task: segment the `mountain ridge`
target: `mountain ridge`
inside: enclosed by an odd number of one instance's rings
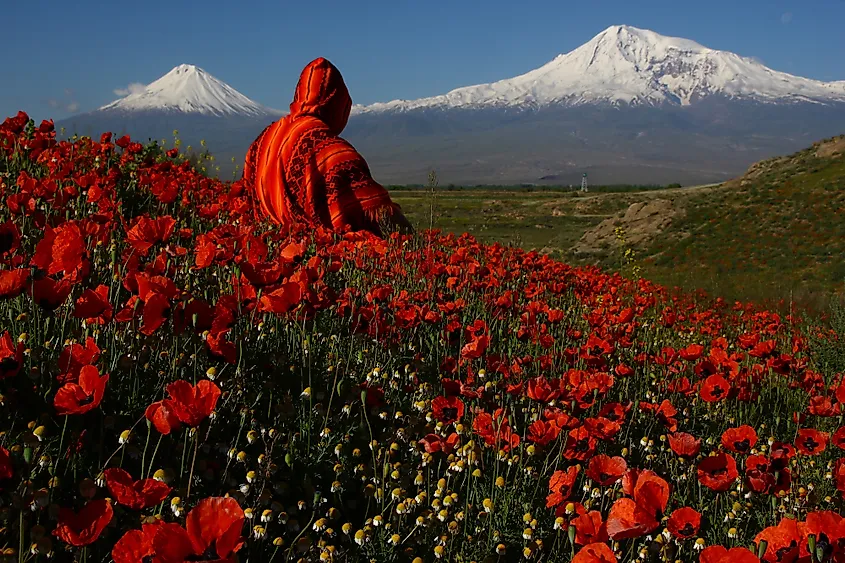
[[[718,95],[765,102],[845,102],[845,81],[822,82],[773,70],[752,59],[729,52],[709,48],[689,39],[665,36],[652,31],[624,25],[615,25],[606,29],[578,48],[557,56],[545,65],[518,76],[490,83],[459,87],[445,94],[412,100],[399,100],[354,106],[353,113],[399,112],[427,108],[453,109],[457,108],[472,109],[493,106],[537,106],[552,105],[575,106],[592,103],[640,105],[657,105],[662,104],[689,105],[701,97]]]
[[[441,182],[459,184],[579,184],[583,173],[589,173],[591,183],[679,183],[691,185],[723,181],[743,171],[751,162],[800,149],[813,140],[843,133],[838,124],[845,122],[845,81],[824,83],[768,69],[750,58],[708,48],[688,39],[675,38],[628,26],[611,26],[583,45],[521,76],[485,85],[463,87],[444,95],[407,102],[396,101],[355,107],[343,135],[366,158],[377,181],[387,184],[424,184],[431,170],[436,170]],[[72,134],[128,133],[141,141],[169,139],[177,129],[183,146],[197,146],[201,139],[216,157],[224,177],[236,172],[250,143],[271,122],[285,114],[258,104],[198,67],[181,64],[144,89],[87,114],[77,115],[56,124]]]
[[[141,91],[132,93],[101,107],[95,111],[118,112],[171,112],[194,113],[218,116],[240,115],[244,116],[281,115],[280,111],[259,104],[197,66],[190,64],[180,64],[158,79],[148,85]]]

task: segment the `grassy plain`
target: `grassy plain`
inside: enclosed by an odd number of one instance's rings
[[[415,188],[392,189],[392,195],[419,228],[433,227],[456,233],[468,232],[485,242],[497,241],[547,253],[571,263],[599,265],[608,268],[627,268],[659,283],[691,290],[700,289],[730,299],[754,300],[781,307],[794,303],[820,306],[845,287],[845,136],[820,142],[798,153],[757,163],[743,176],[720,185],[689,187],[597,187],[584,194],[578,190],[535,187]],[[659,201],[670,218],[661,225],[627,221],[624,216],[631,204]],[[585,253],[578,243],[587,232],[600,233],[601,247]],[[646,232],[634,243],[618,239],[615,235],[639,229]]]

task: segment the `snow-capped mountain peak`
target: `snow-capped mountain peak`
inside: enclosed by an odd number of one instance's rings
[[[217,116],[246,115],[251,116],[270,115],[280,113],[250,99],[197,66],[189,64],[182,64],[175,67],[166,74],[145,87],[143,91],[132,93],[99,109],[109,111],[138,112],[159,111],[200,114]]]
[[[606,29],[581,46],[568,53],[559,55],[545,65],[519,76],[491,83],[459,88],[443,95],[411,101],[401,100],[355,107],[353,112],[405,111],[426,108],[469,108],[559,105],[570,106],[595,103],[639,105],[688,105],[701,98],[715,95],[770,103],[799,101],[820,103],[845,102],[845,82],[823,82],[795,76],[773,70],[753,59],[709,48],[688,39],[664,36],[652,31],[624,25],[615,25]]]

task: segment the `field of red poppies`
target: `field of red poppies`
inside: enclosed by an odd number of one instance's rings
[[[51,122],[36,124],[21,112],[0,127],[0,559],[133,562],[232,561],[697,561],[712,563],[845,561],[843,375],[824,371],[809,342],[838,336],[751,306],[671,293],[644,280],[567,266],[537,253],[431,232],[381,241],[361,234],[297,233],[283,236],[253,218],[250,196],[242,185],[200,176],[178,152],[121,139],[57,141]]]

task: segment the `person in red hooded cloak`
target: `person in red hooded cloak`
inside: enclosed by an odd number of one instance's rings
[[[412,232],[412,228],[398,205],[392,201],[386,189],[373,179],[366,162],[350,143],[339,137],[349,118],[352,101],[339,70],[325,58],[318,58],[307,65],[301,74],[290,109],[290,114],[268,126],[252,144],[246,155],[243,177],[247,186],[254,191],[258,204],[256,211],[284,229],[290,229],[295,225],[303,225],[313,228],[322,227],[336,232],[367,231],[383,236],[382,227],[403,232]]]

